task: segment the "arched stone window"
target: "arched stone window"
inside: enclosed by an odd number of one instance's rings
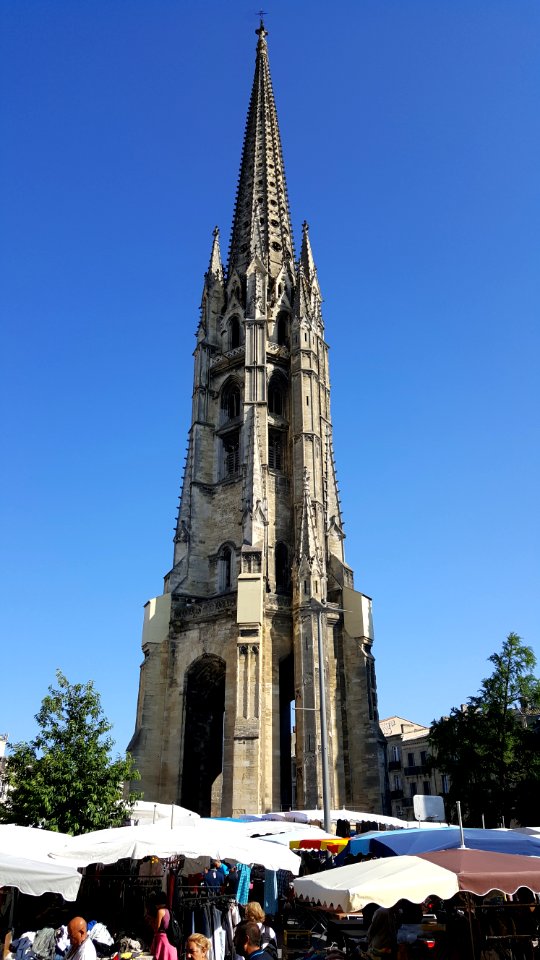
[[[233,316],[229,321],[229,349],[234,349],[240,346],[240,321],[238,316]]]
[[[221,422],[225,423],[230,420],[234,419],[240,415],[241,394],[239,385],[234,381],[229,381],[222,389],[220,404],[221,414]]]
[[[218,592],[227,592],[232,588],[234,571],[234,556],[233,551],[230,545],[226,544],[220,548],[218,555]]]
[[[285,311],[280,311],[277,316],[276,329],[276,336],[278,345],[289,346],[289,314]]]
[[[280,416],[284,416],[284,385],[281,378],[277,377],[273,377],[270,381],[268,389],[268,409],[270,413]]]
[[[223,479],[229,479],[238,476],[240,469],[240,430],[233,430],[226,433],[222,438],[222,450],[223,454],[222,467],[222,475]]]
[[[287,545],[282,542],[277,542],[275,548],[275,580],[277,593],[288,593],[290,589],[289,553]]]
[[[270,469],[277,471],[282,471],[284,467],[285,452],[284,448],[285,444],[285,436],[283,432],[279,430],[269,430],[268,439],[268,465]]]
[[[268,409],[269,413],[287,419],[288,415],[288,384],[286,378],[278,372],[274,372],[271,376],[268,385]]]

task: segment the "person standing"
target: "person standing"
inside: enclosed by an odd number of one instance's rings
[[[236,954],[245,958],[245,960],[274,960],[273,956],[265,951],[261,945],[261,932],[258,923],[252,921],[244,922],[238,925],[235,932],[234,943]]]
[[[159,896],[151,909],[150,920],[154,933],[150,951],[155,960],[178,960],[178,955],[176,947],[169,940],[167,932],[171,921],[166,899],[164,896]]]
[[[265,923],[266,917],[265,912],[260,903],[256,901],[251,901],[246,905],[245,912],[245,922],[257,922],[261,935],[261,946],[265,951],[270,943],[273,943],[277,949],[277,940],[275,932],[272,927]]]
[[[67,932],[70,943],[70,947],[66,955],[65,960],[96,960],[97,957],[95,947],[92,941],[88,936],[88,932],[86,920],[81,917],[75,917],[68,923]]]

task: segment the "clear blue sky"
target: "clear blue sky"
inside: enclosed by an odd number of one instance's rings
[[[539,651],[539,548],[540,7],[537,0],[370,0],[335,4],[273,1],[265,18],[297,247],[302,220],[307,218],[323,292],[327,338],[330,344],[336,455],[346,528],[347,559],[356,571],[356,587],[373,597],[380,711],[427,723],[475,693],[490,668],[487,658],[513,630]],[[172,558],[172,536],[190,413],[193,337],[214,224],[220,225],[226,251],[255,54],[256,5],[168,0],[3,0],[0,10],[1,182],[0,306],[3,314],[2,627],[0,730],[19,740],[34,735],[33,717],[57,666],[72,680],[95,679],[120,749],[131,737],[136,709],[143,603],[159,592]]]

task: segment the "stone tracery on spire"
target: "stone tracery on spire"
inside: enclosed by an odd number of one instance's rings
[[[270,73],[265,27],[262,18],[257,32],[258,38],[254,78],[246,125],[237,195],[233,221],[229,262],[229,276],[234,269],[244,274],[255,252],[255,245],[263,244],[263,251],[257,250],[272,277],[276,277],[284,262],[294,262],[293,241],[280,136]]]

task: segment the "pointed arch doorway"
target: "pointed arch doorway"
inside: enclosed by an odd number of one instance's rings
[[[280,716],[280,801],[282,810],[288,810],[293,807],[295,799],[295,785],[293,747],[293,710],[295,690],[294,685],[294,657],[291,653],[279,662],[279,694]]]
[[[212,801],[216,802],[220,799],[223,762],[223,732],[225,701],[225,682],[226,668],[225,661],[214,655],[204,655],[192,664],[186,674],[185,713],[184,718],[182,780],[180,804],[204,816],[212,816]]]

